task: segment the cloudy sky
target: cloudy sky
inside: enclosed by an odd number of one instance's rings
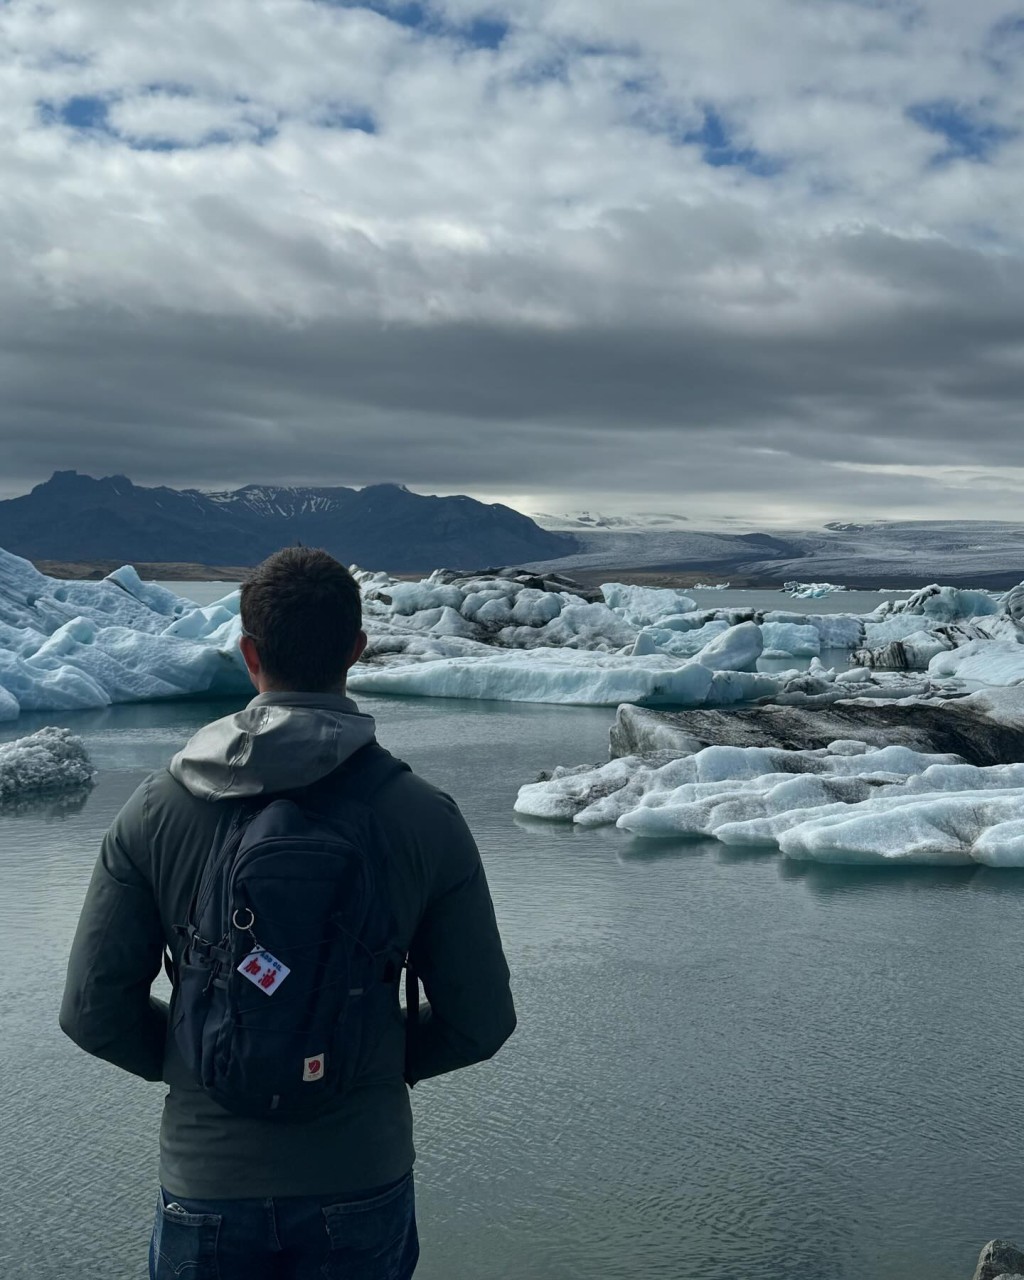
[[[0,9],[0,497],[23,492],[58,467],[210,489],[254,481],[354,485],[394,479],[426,492],[467,492],[534,510],[654,510],[789,523],[862,516],[1024,519],[1024,5],[997,0],[383,0],[361,4],[298,0],[8,0]]]

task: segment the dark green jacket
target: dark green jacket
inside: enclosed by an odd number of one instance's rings
[[[149,995],[167,944],[177,961],[182,946],[173,926],[183,922],[208,853],[218,844],[242,796],[271,794],[323,778],[374,735],[374,724],[347,698],[330,695],[268,694],[254,699],[244,711],[203,728],[165,770],[149,776],[124,806],[103,841],[72,949],[60,1020],[63,1030],[85,1050],[145,1079],[168,1082],[161,1131],[161,1182],[172,1196],[203,1198],[344,1194],[383,1185],[407,1173],[414,1159],[406,1070],[404,1022],[395,991],[394,1024],[366,1071],[336,1111],[308,1123],[256,1121],[227,1112],[198,1089],[167,1037],[168,1007]],[[430,1004],[408,1063],[408,1084],[492,1057],[516,1026],[508,972],[478,849],[454,801],[409,771],[386,782],[373,803],[389,847],[388,880],[401,945],[410,951]]]

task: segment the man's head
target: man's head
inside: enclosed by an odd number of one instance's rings
[[[358,586],[346,567],[322,550],[296,547],[283,549],[266,559],[248,575],[241,588],[240,612],[243,632],[240,648],[253,682],[260,692],[344,692],[347,670],[360,658],[367,640],[361,628],[361,600]]]

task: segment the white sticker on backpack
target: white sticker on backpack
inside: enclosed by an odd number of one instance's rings
[[[303,1081],[306,1082],[317,1080],[323,1077],[325,1062],[325,1055],[322,1054],[304,1059]]]
[[[289,974],[290,969],[264,949],[258,948],[248,954],[237,967],[237,971],[249,981],[269,995],[273,995]]]

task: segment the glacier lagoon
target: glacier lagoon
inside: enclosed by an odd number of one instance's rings
[[[512,814],[517,787],[547,767],[604,760],[614,710],[596,708],[362,696],[360,705],[377,716],[381,740],[458,798],[481,844],[513,972],[521,1029],[494,1063],[416,1089],[423,1280],[691,1280],[734,1280],[737,1275],[788,1280],[962,1280],[988,1237],[1020,1238],[1024,1185],[1017,1120],[1024,1105],[1024,1019],[1019,1018],[1024,872],[978,868],[853,869],[781,862],[776,855],[728,849],[711,841],[644,841],[618,830],[543,823]],[[27,714],[0,729],[0,742],[23,736],[46,724],[65,725],[84,738],[98,773],[92,792],[0,814],[1,1077],[6,1087],[0,1179],[0,1273],[8,1280],[103,1280],[142,1275],[152,1205],[160,1092],[83,1056],[62,1037],[55,1023],[67,950],[101,833],[145,772],[161,765],[197,726],[236,704],[200,701],[119,706],[77,713]]]

